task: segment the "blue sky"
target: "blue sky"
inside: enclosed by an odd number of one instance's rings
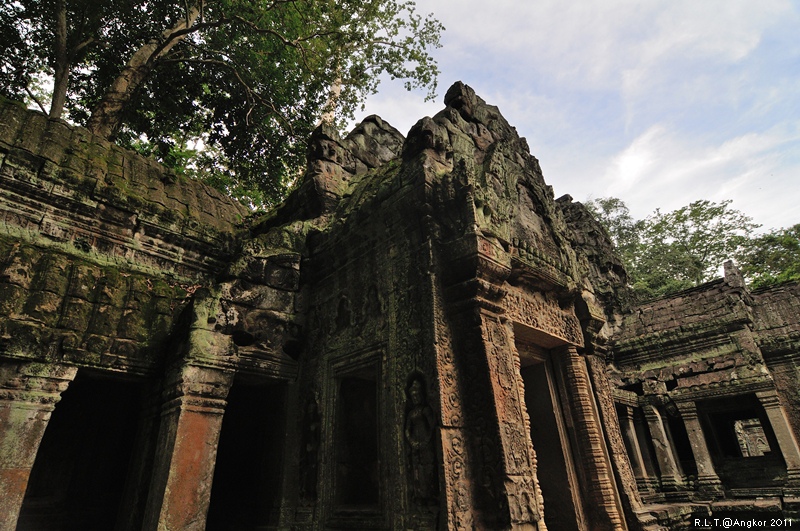
[[[431,116],[443,108],[443,93],[458,79],[471,86],[487,102],[498,106],[508,121],[527,139],[533,155],[539,159],[547,183],[554,186],[556,197],[568,193],[577,200],[614,195],[626,201],[636,219],[645,217],[658,207],[669,211],[698,199],[733,200],[732,207],[741,210],[767,229],[800,224],[800,2],[783,0],[716,0],[688,1],[608,0],[592,2],[584,0],[417,0],[418,12],[432,12],[447,27],[442,37],[443,47],[435,52],[441,69],[437,101],[425,103],[423,93],[404,91],[400,82],[383,82],[358,118],[377,113],[405,134],[420,117]]]

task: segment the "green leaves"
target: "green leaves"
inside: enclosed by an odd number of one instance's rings
[[[736,258],[746,277],[752,281],[754,287],[777,281],[800,277],[800,224],[788,230],[774,231],[766,235],[753,237],[752,232],[759,227],[750,217],[730,207],[731,201],[727,200],[717,203],[705,200],[696,201],[671,212],[663,213],[658,209],[644,220],[633,220],[625,203],[616,198],[602,198],[588,202],[588,207],[607,230],[615,243],[628,272],[634,296],[637,300],[656,298],[701,284],[719,277],[722,264],[727,260]]]
[[[788,280],[800,280],[800,223],[791,227],[773,230],[768,233],[754,237],[748,241],[740,253],[738,259],[743,274],[751,280],[751,288],[757,288],[768,287]]]
[[[697,285],[717,277],[719,268],[725,260],[733,258],[746,242],[749,233],[760,225],[752,223],[752,219],[739,211],[729,208],[731,201],[727,200],[718,203],[702,200],[665,214],[657,210],[645,222],[645,229],[642,244],[648,246],[644,254],[653,256],[659,260],[667,259],[671,262],[672,276],[678,280]]]
[[[149,152],[168,163],[167,155],[197,142],[209,148],[204,160],[187,158],[188,169],[204,167],[225,173],[209,180],[228,190],[253,190],[258,204],[269,205],[280,199],[305,163],[306,140],[325,112],[333,111],[338,123],[343,124],[376,88],[381,74],[405,80],[407,88],[427,88],[429,97],[434,96],[438,69],[430,53],[438,46],[442,26],[434,17],[418,15],[413,2],[392,0],[216,0],[177,2],[162,0],[18,0],[0,5],[0,89],[5,97],[29,98],[38,75],[57,73],[59,67],[68,69],[65,108],[70,119],[114,137],[120,144]],[[56,53],[55,33],[60,15],[66,15],[67,53]]]

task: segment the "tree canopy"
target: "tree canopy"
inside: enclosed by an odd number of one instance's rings
[[[430,52],[438,46],[442,26],[434,17],[418,15],[413,2],[401,0],[151,0],[14,0],[0,4],[0,92],[3,96],[34,101],[54,119],[66,112],[71,120],[88,127],[94,133],[153,156],[178,168],[185,168],[197,141],[206,148],[187,167],[213,170],[212,182],[236,196],[246,196],[258,205],[279,199],[304,162],[306,141],[323,114],[333,112],[342,121],[350,117],[367,95],[375,92],[381,75],[404,80],[407,88],[425,88],[430,98],[434,95],[438,70]],[[45,76],[54,80],[52,95],[46,102],[41,86]]]
[[[617,198],[610,197],[588,201],[586,205],[608,232],[626,266],[634,296],[638,300],[655,298],[698,285],[718,277],[721,265],[728,259],[734,259],[753,288],[771,285],[785,280],[800,279],[800,223],[788,229],[778,229],[762,235],[754,235],[753,231],[759,227],[750,217],[730,207],[731,201],[727,200],[717,203],[705,200],[697,201],[670,212],[656,211],[643,220],[634,220],[624,202]]]
[[[756,288],[766,287],[790,280],[800,280],[800,223],[788,228],[774,229],[768,233],[752,237],[737,258],[743,273],[751,282],[751,287]]]

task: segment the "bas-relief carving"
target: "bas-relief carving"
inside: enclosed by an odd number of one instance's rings
[[[453,344],[449,325],[444,315],[439,293],[434,295],[433,306],[434,330],[434,346],[436,357],[436,367],[439,380],[440,411],[442,426],[457,427],[462,425],[463,415],[463,407],[459,390],[459,372],[455,364]]]
[[[534,450],[530,438],[530,421],[523,407],[524,388],[520,372],[520,360],[516,349],[512,324],[508,321],[502,322],[495,318],[485,318],[484,323],[484,333],[488,348],[488,361],[490,374],[494,377],[495,404],[504,468],[502,475],[506,477],[505,486],[505,496],[499,506],[507,506],[513,523],[536,523],[540,520],[541,494],[535,481],[536,465]]]
[[[338,332],[347,328],[352,324],[351,307],[348,297],[342,296],[339,301],[335,321],[335,331]]]
[[[418,372],[411,376],[406,390],[408,404],[404,428],[405,441],[408,449],[412,492],[412,501],[418,505],[436,505],[438,496],[438,478],[434,445],[434,438],[436,426],[435,417],[432,409],[428,403],[424,380]]]
[[[449,529],[460,529],[473,530],[472,500],[472,481],[470,480],[468,464],[470,460],[467,445],[468,435],[463,429],[442,429],[442,435],[444,474],[446,489]]]
[[[312,399],[307,404],[304,414],[300,461],[300,496],[301,500],[314,501],[317,496],[317,490],[319,455],[320,444],[321,422],[318,406],[316,400]]]
[[[509,319],[563,340],[567,343],[577,346],[583,346],[583,335],[580,324],[571,307],[563,310],[554,296],[538,292],[533,293],[511,288],[502,300],[502,304]]]
[[[534,482],[532,476],[517,476],[506,479],[506,490],[508,494],[510,516],[513,523],[537,523],[541,520],[541,515],[537,507]]]

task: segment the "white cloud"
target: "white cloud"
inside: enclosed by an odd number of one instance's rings
[[[660,155],[664,152],[664,144],[669,141],[665,137],[666,132],[663,126],[655,125],[633,141],[628,147],[612,159],[610,166],[606,169],[604,180],[608,182],[607,188],[607,195],[616,196],[622,196],[632,188],[641,186],[642,182],[657,170],[659,163],[663,162]]]
[[[734,199],[734,207],[747,213],[766,226],[787,225],[800,221],[800,210],[794,192],[800,171],[800,130],[797,124],[780,124],[767,131],[742,135],[717,144],[704,143],[657,124],[631,142],[629,146],[608,161],[598,196],[614,195],[626,201],[637,217],[643,217],[659,206],[664,210],[672,210],[698,199],[722,200]],[[789,194],[773,194],[773,188],[789,187]],[[772,198],[767,202],[766,197],[771,194]]]

